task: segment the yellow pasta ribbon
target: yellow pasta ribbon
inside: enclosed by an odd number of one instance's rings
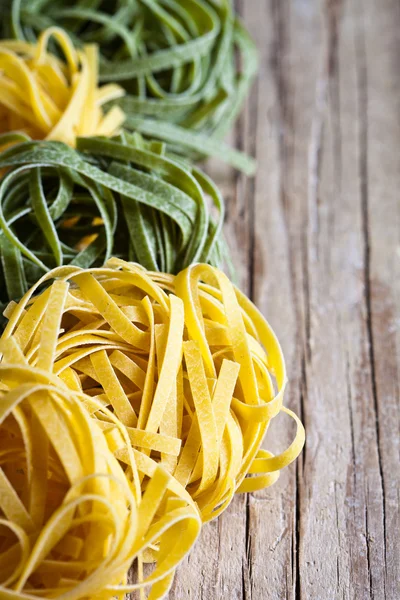
[[[7,311],[9,321],[1,339],[15,340],[28,363],[34,367],[44,366],[68,386],[102,403],[127,429],[130,442],[134,449],[164,467],[194,499],[205,521],[214,517],[236,491],[252,491],[273,482],[281,469],[295,459],[304,444],[304,427],[293,412],[283,407],[283,395],[287,380],[284,359],[274,332],[256,308],[217,268],[203,264],[193,265],[175,276],[146,270],[138,265],[113,258],[102,268],[83,270],[76,267],[60,268],[44,276],[37,285],[58,278],[43,294],[35,297],[33,289]],[[259,448],[270,423],[280,411],[294,419],[297,428],[294,442],[281,454],[274,456]],[[106,423],[109,436],[115,425],[92,408],[90,414]],[[126,455],[122,441],[116,451],[122,461]],[[118,436],[112,442],[118,446]]]
[[[3,359],[0,365],[0,508],[0,596],[24,599],[39,597],[74,599],[123,597],[126,591],[141,590],[144,599],[144,588],[151,588],[149,598],[161,598],[170,587],[175,569],[195,541],[200,529],[200,520],[197,509],[190,497],[160,464],[149,469],[148,464],[137,462],[129,440],[143,442],[142,437],[125,428],[100,400],[70,388],[61,379],[45,369],[29,365],[14,336],[0,342]],[[136,560],[139,565],[150,559],[155,561],[155,567],[146,577],[139,568],[137,581],[127,585],[127,572]],[[177,453],[180,449],[162,436],[162,440],[169,452]],[[124,449],[123,464],[117,460],[114,451],[122,445]],[[176,536],[178,529],[184,541],[177,547]],[[173,554],[166,556],[164,548],[173,548]],[[40,350],[47,344],[41,335]]]
[[[0,40],[0,133],[15,131],[23,132],[33,139],[42,139],[62,141],[74,147],[78,136],[104,135],[109,136],[117,134],[126,117],[119,107],[113,107],[105,114],[103,108],[106,103],[124,95],[124,90],[115,83],[99,87],[98,82],[98,49],[96,45],[85,45],[82,50],[76,50],[71,40],[65,31],[58,27],[51,27],[41,33],[36,44],[32,44],[22,41]],[[49,51],[48,47],[51,40],[57,43],[64,60],[60,59]]]
[[[176,276],[147,270],[138,265],[113,258],[102,268],[59,267],[43,277],[18,303],[11,303],[6,312],[8,323],[0,340],[0,395],[0,427],[5,426],[4,443],[0,442],[0,507],[5,516],[4,553],[0,555],[0,576],[4,569],[5,588],[15,585],[20,598],[40,590],[41,597],[79,598],[119,596],[151,584],[150,600],[164,597],[172,582],[174,569],[195,541],[200,523],[216,517],[227,507],[235,492],[255,491],[275,483],[281,470],[297,457],[304,443],[304,428],[297,416],[282,404],[287,379],[283,356],[274,332],[256,308],[217,268],[205,264],[193,265]],[[260,447],[271,420],[281,411],[293,419],[297,428],[293,443],[278,456]],[[126,574],[136,558],[138,583],[126,584]],[[143,562],[156,561],[153,572],[145,578]],[[50,286],[36,296],[43,285]],[[38,461],[37,447],[44,461]],[[96,539],[94,522],[100,531]]]

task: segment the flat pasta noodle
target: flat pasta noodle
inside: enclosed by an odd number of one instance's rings
[[[187,501],[194,502],[204,522],[213,519],[225,509],[236,491],[254,491],[275,483],[280,471],[297,457],[304,443],[304,429],[297,416],[283,406],[283,395],[287,380],[284,359],[274,332],[253,304],[233,286],[226,275],[216,268],[205,264],[192,265],[177,275],[149,271],[138,265],[112,257],[105,267],[85,270],[78,267],[61,267],[47,274],[18,303],[13,303],[7,312],[8,323],[0,341],[5,361],[13,360],[9,346],[34,370],[41,365],[68,388],[84,397],[84,406],[102,430],[117,459],[127,468],[132,468],[130,454],[134,452],[141,487],[157,472],[157,464],[170,474],[172,492],[185,491]],[[296,436],[289,448],[276,456],[260,447],[271,422],[280,412],[290,417],[296,422]],[[54,281],[42,295],[36,295],[36,291],[50,281]],[[128,439],[122,437],[117,422],[127,429]]]
[[[26,0],[12,0],[2,20],[2,36],[32,43],[44,28],[57,26],[66,29],[76,45],[98,44],[101,50],[99,61],[100,80],[110,86],[121,85],[127,93],[114,101],[127,115],[126,126],[167,142],[183,156],[198,159],[208,155],[218,157],[249,175],[255,174],[255,160],[221,142],[235,121],[249,91],[258,67],[257,52],[253,41],[234,11],[231,0],[194,0],[161,2],[152,0],[114,2],[75,0],[66,4],[61,0],[43,0],[37,3]]]
[[[220,266],[230,260],[221,232],[224,215],[224,203],[220,192],[211,179],[196,167],[184,164],[166,152],[165,146],[155,141],[146,141],[138,134],[124,132],[114,138],[92,137],[77,138],[77,151],[59,142],[30,141],[19,134],[0,136],[0,142],[10,147],[0,154],[0,167],[5,173],[0,182],[0,303],[18,299],[46,272],[57,266],[70,264],[82,267],[101,266],[112,255],[138,262],[149,269],[176,273],[196,260]]]
[[[53,26],[42,31],[36,43],[14,40],[0,40],[0,133],[16,131],[24,133],[34,139],[58,140],[75,147],[77,135],[113,135],[119,131],[125,119],[125,115],[120,107],[114,106],[105,114],[104,105],[124,95],[123,87],[115,84],[99,87],[98,80],[98,47],[94,44],[89,44],[77,50],[66,32],[59,27]],[[57,47],[63,59],[48,50],[52,41],[57,42]]]
[[[174,570],[196,540],[201,524],[197,508],[187,493],[162,466],[148,458],[152,466],[136,460],[128,429],[104,405],[102,401],[68,385],[68,379],[55,376],[47,359],[50,355],[54,358],[54,340],[57,336],[60,319],[53,309],[57,297],[69,290],[66,281],[56,281],[54,298],[49,296],[49,312],[45,319],[39,343],[37,367],[29,364],[14,336],[1,341],[2,361],[0,365],[0,547],[0,596],[19,599],[60,598],[71,600],[99,597],[107,599],[122,598],[126,590],[140,590],[140,596],[155,600],[164,597],[172,582]],[[128,585],[128,572],[132,565],[137,565],[137,579]],[[142,564],[150,559],[154,562],[153,570],[144,576]],[[124,446],[124,464],[117,461],[115,449]],[[173,547],[173,554],[166,556],[165,548]],[[181,545],[176,544],[177,530],[180,534]]]

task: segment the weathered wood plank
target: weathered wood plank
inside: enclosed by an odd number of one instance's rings
[[[399,114],[400,73],[398,68],[400,9],[398,0],[242,0],[239,7],[261,50],[261,71],[238,129],[237,142],[256,153],[260,167],[255,180],[247,180],[219,166],[210,166],[225,192],[228,205],[227,232],[243,289],[251,294],[278,333],[286,355],[290,380],[285,402],[300,413],[308,430],[306,449],[296,465],[287,469],[272,489],[246,497],[238,497],[217,522],[207,525],[195,550],[179,570],[170,599],[311,600],[386,598],[392,600],[400,598],[399,545],[399,360],[400,246],[399,242],[400,126]],[[267,437],[267,447],[277,452],[290,442],[292,431],[281,416]]]
[[[365,232],[369,302],[368,311],[370,354],[373,365],[373,389],[376,417],[375,425],[383,502],[383,548],[378,539],[373,539],[371,551],[371,564],[377,565],[372,574],[378,584],[383,577],[383,585],[387,598],[391,599],[400,597],[400,539],[398,533],[400,529],[399,487],[400,475],[400,438],[399,391],[400,387],[399,352],[400,337],[399,318],[400,294],[400,203],[399,199],[400,177],[399,145],[400,141],[400,77],[398,67],[400,44],[399,30],[400,22],[400,4],[394,0],[387,0],[382,6],[375,2],[369,1],[364,9],[365,35],[365,61],[367,73],[367,95],[365,121],[367,150],[366,160]],[[378,513],[381,517],[381,506]]]

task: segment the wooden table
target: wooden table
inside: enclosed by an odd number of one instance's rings
[[[290,382],[284,401],[300,415],[307,429],[307,445],[298,462],[285,470],[275,486],[260,493],[237,497],[219,519],[205,526],[199,543],[178,571],[170,600],[263,600],[400,599],[399,457],[399,417],[400,181],[400,1],[392,0],[241,0],[238,9],[259,45],[261,60],[260,73],[233,141],[258,157],[257,177],[250,180],[214,163],[210,169],[224,191],[228,210],[227,231],[242,287],[251,295],[275,329],[284,347]],[[280,415],[267,437],[267,447],[278,452],[291,442],[293,426]]]

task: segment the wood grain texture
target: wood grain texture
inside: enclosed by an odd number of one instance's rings
[[[284,347],[290,380],[285,403],[300,414],[307,428],[307,446],[297,463],[285,470],[275,487],[249,496],[239,496],[218,520],[204,527],[200,542],[178,571],[170,600],[269,600],[400,599],[399,430],[400,178],[400,5],[398,0],[238,0],[237,7],[260,47],[260,73],[236,132],[235,143],[258,156],[259,169],[253,181],[212,163],[210,170],[224,191],[228,207],[226,229],[243,289],[250,294],[274,327]],[[281,416],[267,436],[268,449],[280,451],[291,441],[292,427]]]

